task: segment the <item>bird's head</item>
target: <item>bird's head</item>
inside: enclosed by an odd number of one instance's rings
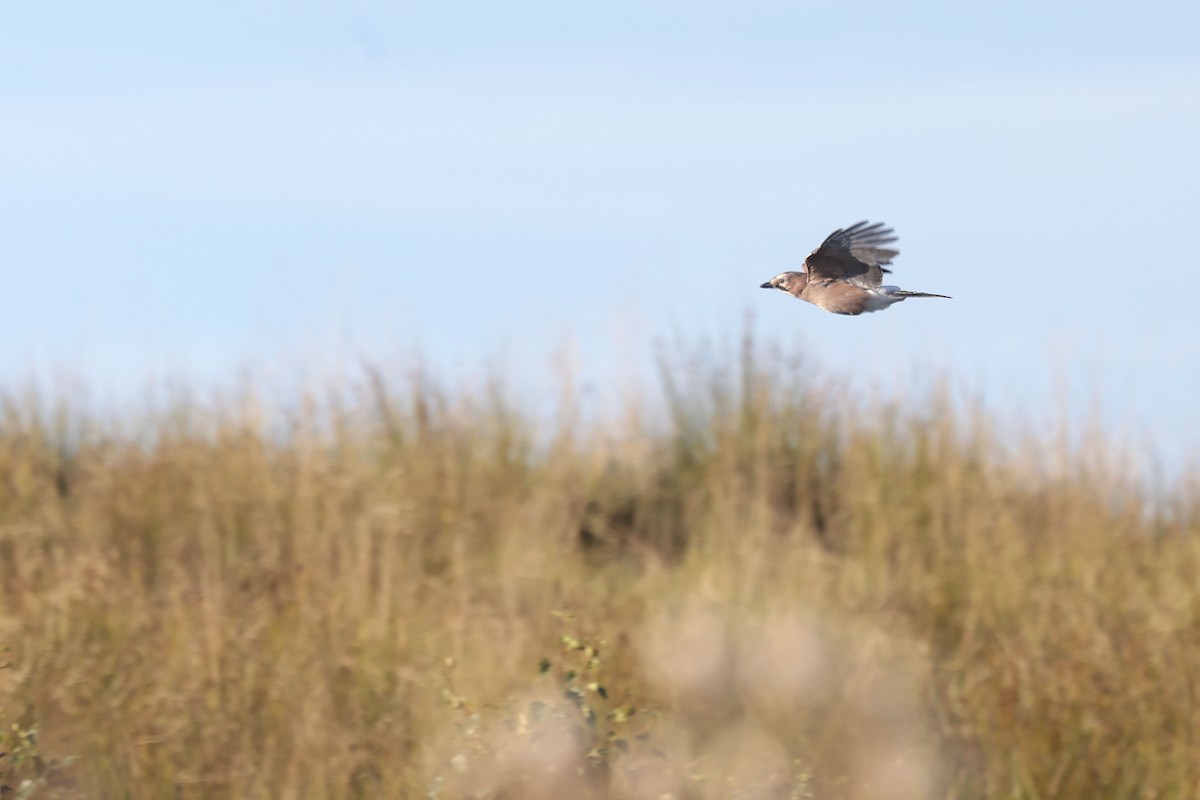
[[[778,289],[794,296],[799,296],[807,284],[807,278],[806,273],[790,271],[777,275],[767,282],[761,284],[760,288],[769,289]]]

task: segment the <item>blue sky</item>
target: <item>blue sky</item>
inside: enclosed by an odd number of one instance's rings
[[[888,391],[906,391],[936,374],[1009,414],[1037,419],[1065,396],[1072,415],[1098,402],[1114,430],[1150,438],[1174,460],[1200,446],[1200,324],[1190,252],[1200,198],[1200,6],[1193,2],[975,2],[551,3],[238,3],[8,4],[0,13],[0,245],[9,279],[0,307],[0,379],[7,388],[55,370],[78,375],[100,395],[137,393],[156,375],[219,383],[248,365],[420,352],[437,367],[471,374],[494,366],[537,374],[571,351],[587,381],[603,389],[662,341],[729,342],[751,313],[760,338]],[[757,287],[800,261],[829,231],[861,219],[886,220],[901,236],[894,283],[955,296],[955,301],[909,301],[880,314],[844,319]]]

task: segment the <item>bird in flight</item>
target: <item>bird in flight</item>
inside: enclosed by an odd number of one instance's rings
[[[896,286],[882,284],[883,274],[891,272],[882,265],[889,264],[899,251],[886,246],[897,241],[894,231],[883,223],[870,223],[863,221],[845,228],[836,230],[804,260],[805,272],[783,272],[760,286],[765,289],[777,289],[833,313],[851,315],[878,311],[911,297],[934,297],[952,299],[945,295],[903,290]]]

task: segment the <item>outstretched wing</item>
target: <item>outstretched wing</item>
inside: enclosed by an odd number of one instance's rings
[[[879,286],[882,281],[882,274],[890,271],[881,265],[889,264],[899,251],[884,246],[897,241],[894,231],[883,223],[870,223],[863,221],[845,228],[837,230],[828,236],[826,240],[805,259],[805,266],[810,280],[840,280],[868,289]]]

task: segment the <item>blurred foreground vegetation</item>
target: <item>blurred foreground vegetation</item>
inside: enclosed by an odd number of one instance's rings
[[[501,388],[447,390],[422,377],[367,369],[358,386],[274,408],[245,395],[234,402],[179,401],[141,418],[108,423],[11,395],[0,410],[0,778],[3,797],[458,798],[1180,798],[1200,795],[1200,484],[1190,475],[1151,496],[1102,435],[1071,448],[1059,434],[1003,435],[989,414],[937,392],[905,402],[857,396],[779,355],[758,357],[750,343],[730,364],[668,363],[658,386],[603,420],[581,417],[568,396],[553,421],[519,409]]]

